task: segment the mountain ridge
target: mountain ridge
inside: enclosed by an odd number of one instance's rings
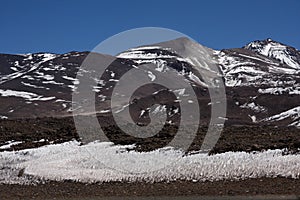
[[[209,123],[210,110],[207,80],[202,79],[203,72],[207,77],[212,77],[214,70],[210,69],[210,65],[217,65],[219,72],[225,82],[228,105],[228,117],[226,124],[258,124],[299,125],[295,120],[295,112],[283,119],[277,116],[281,114],[286,116],[288,110],[296,109],[299,105],[300,83],[300,69],[296,64],[300,62],[299,51],[294,48],[270,39],[251,42],[240,48],[231,49],[215,50],[205,47],[186,38],[180,38],[172,41],[132,48],[119,54],[114,62],[110,72],[105,74],[106,80],[103,85],[99,84],[102,80],[98,80],[97,85],[93,86],[93,90],[99,97],[100,104],[99,112],[104,113],[108,108],[109,95],[105,88],[112,87],[114,82],[128,69],[144,63],[151,63],[155,65],[154,73],[164,73],[168,66],[177,71],[188,81],[192,84],[198,96],[199,104],[203,105],[204,121]],[[65,54],[57,54],[43,53],[18,55],[8,54],[0,54],[0,101],[3,106],[0,110],[0,118],[15,118],[53,116],[72,116],[72,102],[71,95],[76,89],[80,83],[76,77],[77,74],[86,74],[80,70],[80,66],[89,53],[73,51]],[[200,55],[207,55],[212,59],[209,65],[198,64],[193,58]],[[142,120],[141,109],[136,106],[135,111],[137,120]],[[143,101],[148,98],[154,98],[155,94],[147,94]],[[154,110],[164,111],[164,109],[156,108]],[[139,95],[146,94],[147,89]],[[141,101],[139,106],[146,105]],[[266,47],[270,51],[265,51]],[[121,104],[121,108],[126,105]]]

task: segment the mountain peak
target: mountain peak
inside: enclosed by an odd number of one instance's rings
[[[264,40],[256,40],[247,44],[247,45],[242,48],[247,49],[253,51],[257,53],[277,60],[284,64],[285,64],[295,69],[300,69],[300,65],[299,60],[300,56],[300,52],[298,51],[294,48],[276,41],[275,41],[270,38],[268,38]]]
[[[276,41],[271,38],[267,38],[263,40],[255,40],[249,43],[243,47],[243,48],[251,50],[255,50],[256,49],[261,48],[269,44],[274,44],[275,46],[275,44],[283,46],[287,46],[288,45],[280,44],[282,43]]]
[[[267,38],[266,41],[270,42],[274,41],[270,38]]]
[[[274,43],[280,43],[276,41],[271,38],[267,38],[263,40],[256,40],[256,42],[269,43],[273,42]]]

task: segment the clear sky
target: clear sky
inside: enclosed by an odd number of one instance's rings
[[[182,1],[170,0],[122,0],[118,1],[114,0],[105,1],[95,0],[18,0],[2,0],[0,8],[1,31],[0,44],[0,53],[18,53],[45,52],[62,53],[72,51],[81,51],[92,50],[98,43],[115,34],[129,29],[141,27],[162,27],[176,30],[189,36],[206,46],[217,49],[240,47],[253,40],[270,38],[290,45],[300,49],[300,0],[205,0],[186,0]]]

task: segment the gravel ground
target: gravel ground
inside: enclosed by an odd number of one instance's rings
[[[285,178],[262,178],[260,179],[250,179],[238,181],[197,182],[193,182],[179,181],[167,183],[146,183],[142,182],[138,183],[123,183],[117,182],[113,183],[91,184],[87,184],[71,182],[50,182],[33,186],[34,185],[0,185],[0,199],[69,199],[76,198],[81,199],[101,197],[126,197],[149,196],[157,197],[164,196],[233,196],[243,196],[272,195],[278,196],[283,195],[293,195],[300,196],[300,180],[289,179]]]

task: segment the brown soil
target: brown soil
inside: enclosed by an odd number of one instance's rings
[[[288,153],[295,153],[299,151],[300,147],[300,129],[289,127],[257,126],[230,126],[223,129],[220,139],[211,153],[220,153],[230,151],[260,151],[270,149],[281,149],[286,148]],[[27,119],[5,120],[0,120],[0,145],[7,144],[7,141],[24,141],[23,143],[11,147],[9,150],[16,150],[36,147],[52,143],[59,143],[79,138],[76,131],[72,117],[66,117],[64,118],[47,118]],[[169,141],[171,141],[177,129],[175,126],[167,126],[158,134],[154,137],[143,139],[136,138],[123,133],[115,126],[106,126],[104,130],[109,139],[117,144],[137,144],[137,150],[146,151],[152,150],[167,145]],[[191,146],[190,145],[189,151],[199,150],[208,127],[203,126],[199,128],[198,134]],[[42,139],[46,141],[37,142]]]
[[[284,178],[262,178],[260,179],[250,179],[238,181],[228,181],[206,182],[195,182],[179,181],[167,183],[122,183],[118,182],[112,183],[92,184],[88,184],[69,182],[51,182],[44,184],[19,186],[21,185],[0,185],[0,199],[53,199],[62,198],[66,199],[71,198],[76,198],[81,199],[91,197],[98,197],[119,196],[123,197],[130,196],[183,196],[197,195],[212,196],[231,195],[229,196],[242,195],[250,196],[257,195],[300,195],[300,180],[296,180]]]
[[[7,143],[7,141],[23,141],[23,143],[14,146],[9,150],[18,150],[28,148],[32,148],[41,146],[49,144],[51,142],[56,143],[60,143],[68,141],[74,139],[78,139],[78,137],[74,125],[73,119],[69,117],[64,118],[35,118],[7,120],[0,120],[0,145],[3,145]],[[46,140],[42,142],[37,142],[42,139]]]

